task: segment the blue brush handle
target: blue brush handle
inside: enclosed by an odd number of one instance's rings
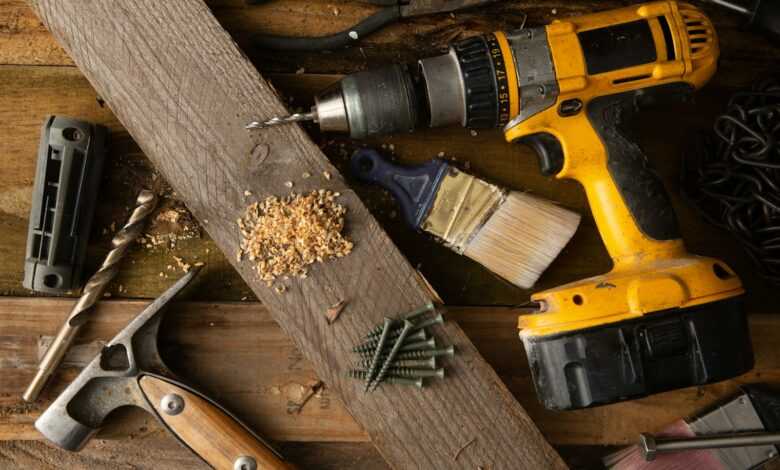
[[[399,204],[404,218],[411,227],[419,229],[427,216],[439,187],[442,178],[446,173],[449,165],[442,160],[435,159],[418,166],[407,167],[396,165],[390,162],[373,149],[364,148],[358,150],[353,154],[350,165],[353,176],[363,181],[377,184],[389,190]]]

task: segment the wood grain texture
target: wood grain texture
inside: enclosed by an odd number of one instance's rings
[[[33,8],[142,148],[198,218],[223,252],[234,254],[239,243],[235,223],[245,204],[240,196],[245,189],[261,196],[285,191],[283,183],[308,171],[315,175],[327,171],[335,176],[328,186],[342,192],[350,212],[347,223],[357,250],[350,256],[314,269],[307,280],[289,282],[289,292],[281,297],[257,280],[248,263],[233,264],[320,375],[345,402],[350,412],[369,434],[375,446],[393,467],[432,467],[450,460],[460,441],[478,438],[451,466],[468,468],[486,464],[493,468],[560,467],[564,463],[544,440],[529,417],[455,323],[445,325],[437,334],[460,350],[447,381],[413,393],[387,388],[368,395],[360,392],[359,386],[343,377],[349,365],[349,346],[385,315],[392,315],[424,303],[426,294],[409,265],[324,156],[298,127],[285,127],[265,133],[247,133],[242,126],[252,118],[283,112],[284,107],[201,1],[164,2],[58,1],[31,1]],[[347,299],[355,312],[329,327],[322,312],[340,299]],[[299,190],[326,185],[326,181],[311,177]]]
[[[139,383],[142,391],[166,426],[188,447],[216,470],[234,470],[235,462],[242,457],[249,457],[254,461],[258,468],[274,470],[292,470],[293,467],[281,459],[266,445],[253,436],[245,427],[201,396],[177,385],[157,377],[145,375],[140,378]],[[182,401],[183,409],[172,414],[162,407],[166,396],[178,396]]]
[[[309,387],[320,380],[310,362],[305,359],[261,305],[247,302],[175,302],[166,314],[160,334],[160,347],[163,359],[182,380],[220,403],[258,433],[275,441],[336,441],[366,442],[368,438],[327,384],[299,410],[298,406]],[[639,432],[659,429],[681,417],[693,415],[734,393],[741,383],[766,382],[773,383],[780,380],[780,358],[776,351],[776,338],[780,336],[780,318],[771,314],[749,316],[757,362],[754,370],[736,379],[703,387],[694,387],[609,406],[563,413],[544,410],[537,402],[523,350],[515,334],[517,312],[509,308],[462,307],[450,310],[448,317],[459,324],[530,415],[547,439],[555,445],[624,445],[635,441]],[[66,363],[40,402],[31,406],[21,403],[21,393],[34,372],[38,357],[43,350],[39,337],[51,335],[67,315],[71,302],[64,299],[6,298],[0,299],[0,403],[0,439],[41,439],[31,424],[54,397],[100,349],[106,340],[114,335],[149,302],[108,300],[100,303],[93,322],[88,324]],[[137,439],[160,433],[160,427],[153,417],[138,409],[110,418],[98,437],[108,439]],[[246,364],[252,364],[251,372],[247,372]],[[354,314],[347,308],[343,315]]]
[[[302,68],[311,73],[345,73],[389,62],[400,61],[413,62],[422,57],[438,53],[448,41],[502,29],[542,25],[558,18],[639,3],[643,0],[572,0],[565,2],[558,0],[523,0],[501,1],[469,11],[404,19],[364,39],[359,46],[328,54],[290,53],[279,54],[273,51],[257,50],[251,46],[251,36],[257,32],[298,36],[328,34],[345,29],[377,9],[358,1],[330,0],[275,0],[248,6],[244,0],[206,0],[216,17],[262,72],[293,72]],[[23,0],[2,0],[0,4],[0,64],[73,65],[72,61],[51,36]],[[700,1],[698,5],[709,14],[717,27],[722,49],[721,68],[715,81],[721,84],[741,84],[745,75],[764,73],[772,69],[778,48],[758,33],[743,30],[741,17],[715,5]]]
[[[102,470],[208,470],[209,466],[167,432],[161,430],[148,436],[119,441],[94,439],[80,452],[67,452],[45,441],[0,441],[0,468],[7,470]],[[281,449],[285,455],[295,455],[297,465],[304,469],[337,470],[352,468],[363,470],[385,470],[389,468],[370,443],[286,443]]]

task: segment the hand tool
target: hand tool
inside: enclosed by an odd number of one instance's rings
[[[107,415],[119,407],[128,406],[140,407],[153,415],[184,444],[216,469],[292,469],[276,451],[221,406],[192,388],[174,379],[158,353],[157,335],[164,307],[196,276],[201,268],[195,267],[152,303],[115,336],[35,422],[35,426],[47,439],[66,450],[78,451],[97,433]]]
[[[102,172],[109,132],[105,127],[62,116],[47,116],[42,126],[28,230],[23,286],[34,291],[52,294],[62,294],[82,286],[82,273]]]
[[[68,317],[44,355],[33,379],[23,395],[23,399],[28,402],[35,401],[49,378],[56,369],[81,328],[88,320],[96,303],[103,295],[108,285],[117,275],[120,261],[124,258],[128,249],[142,233],[146,221],[157,205],[157,197],[154,192],[147,190],[142,190],[137,197],[136,205],[127,222],[114,236],[112,240],[112,248],[106,256],[98,271],[90,278],[83,290],[81,296],[72,309]]]
[[[346,47],[353,44],[389,24],[403,18],[440,13],[446,13],[491,3],[497,0],[363,0],[363,2],[383,7],[367,18],[347,29],[331,35],[319,37],[291,37],[261,34],[257,34],[252,38],[254,46],[263,49],[294,51],[309,51],[332,50]]]
[[[439,126],[458,124],[470,127],[503,127],[506,141],[527,143],[538,153],[541,173],[582,183],[598,229],[614,264],[611,272],[534,294],[531,299],[541,306],[539,313],[520,316],[519,327],[540,401],[549,409],[575,409],[639,397],[666,390],[722,380],[750,370],[754,360],[740,295],[745,292],[737,275],[720,260],[687,254],[669,197],[642,150],[629,137],[625,127],[639,109],[686,98],[714,75],[720,49],[713,25],[703,12],[688,4],[672,1],[657,1],[556,21],[547,26],[470,38],[454,43],[447,54],[418,61],[418,79],[400,65],[351,75],[319,96],[312,111],[322,130],[345,131],[355,138],[386,133],[408,131],[422,125]]]
[[[773,445],[780,444],[780,433],[739,433],[724,435],[705,436],[690,438],[658,438],[650,434],[642,433],[640,437],[640,449],[644,458],[649,461],[654,460],[658,454],[673,453],[691,450],[716,449],[722,448],[745,447]]]
[[[776,40],[780,39],[780,2],[773,0],[748,0],[745,5],[727,0],[709,0],[710,2],[727,8],[748,18],[747,28],[768,34],[771,37]]]
[[[417,230],[423,230],[435,236],[456,253],[467,256],[516,286],[527,289],[533,285],[570,240],[579,225],[579,215],[543,199],[515,191],[509,191],[460,171],[443,160],[436,159],[416,167],[402,167],[389,162],[372,149],[365,148],[356,151],[351,160],[351,173],[359,179],[380,185],[391,192],[400,206],[403,217],[409,226]]]
[[[747,470],[757,468],[778,455],[777,445],[780,441],[778,426],[780,422],[780,400],[776,393],[759,384],[744,385],[737,395],[693,418],[675,422],[656,435],[642,434],[639,443],[610,455],[604,459],[605,466],[611,470],[670,470],[674,469],[709,470]],[[695,450],[699,451],[671,454],[684,450]]]

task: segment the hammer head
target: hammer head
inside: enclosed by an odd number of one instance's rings
[[[138,378],[145,373],[172,375],[162,361],[157,348],[157,334],[164,306],[195,277],[199,269],[193,269],[153,302],[108,343],[103,349],[35,422],[35,426],[48,440],[67,450],[79,451],[101,427],[106,416],[116,409],[125,406],[137,406],[155,414],[140,388]]]

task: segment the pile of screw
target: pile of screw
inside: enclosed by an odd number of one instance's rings
[[[352,351],[359,355],[359,368],[351,369],[348,373],[349,377],[365,381],[365,391],[374,391],[381,382],[403,385],[412,385],[420,388],[424,386],[424,380],[430,378],[444,378],[444,369],[437,366],[437,357],[454,355],[453,346],[443,348],[437,347],[435,338],[430,337],[426,328],[433,325],[443,323],[444,319],[441,313],[436,313],[434,303],[430,302],[424,306],[405,314],[399,319],[391,319],[386,317],[383,323],[375,326],[365,338],[364,342],[354,347]],[[429,317],[428,313],[435,314]]]

